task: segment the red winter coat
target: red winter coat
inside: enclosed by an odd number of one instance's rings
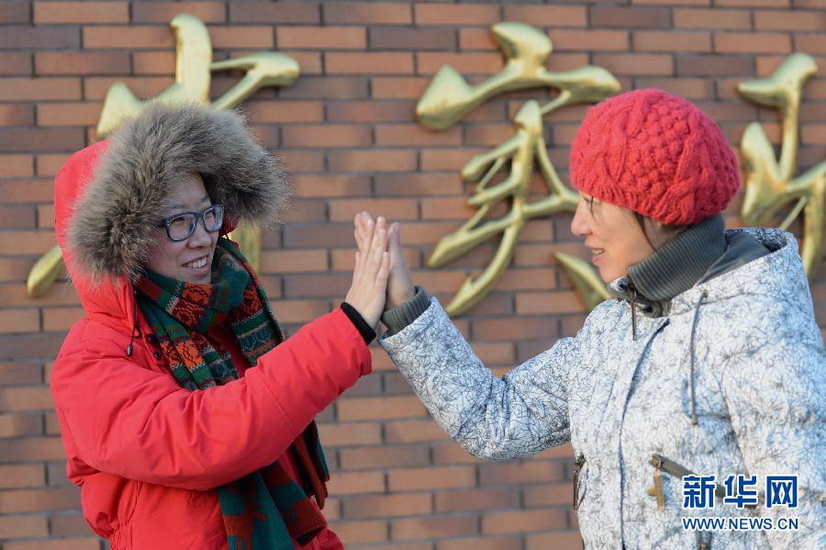
[[[71,254],[66,248],[65,230],[75,202],[90,179],[104,144],[96,144],[75,154],[57,174],[55,206],[56,230],[68,267],[85,309],[85,316],[72,327],[55,362],[51,384],[68,464],[67,477],[81,488],[83,513],[95,533],[110,540],[114,550],[207,549],[228,548],[215,489],[277,460],[317,414],[371,369],[371,358],[362,336],[341,309],[320,317],[259,359],[240,379],[219,387],[193,392],[180,388],[170,373],[144,316],[136,309],[133,288],[123,280],[92,287],[88,279],[74,269]],[[324,529],[306,548],[317,550],[344,547],[334,533]],[[240,351],[228,331],[220,330],[209,335],[229,348],[242,366]],[[135,314],[140,335],[134,339],[132,357],[126,355]]]

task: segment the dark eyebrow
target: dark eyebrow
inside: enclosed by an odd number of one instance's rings
[[[179,211],[183,209],[185,205],[181,204],[167,204],[168,208],[172,209],[179,210]],[[199,203],[203,203],[211,201],[210,200],[210,198],[208,194],[206,194],[200,199]]]

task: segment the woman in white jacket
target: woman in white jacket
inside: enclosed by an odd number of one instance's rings
[[[398,226],[391,228],[390,250],[393,263],[384,320],[389,329],[380,342],[439,424],[471,454],[488,460],[514,459],[571,441],[576,457],[575,504],[585,548],[629,548],[826,548],[826,359],[796,241],[790,233],[772,229],[725,230],[721,214],[740,186],[736,159],[718,126],[692,103],[659,90],[637,90],[611,98],[590,109],[571,147],[571,180],[582,196],[571,226],[593,255],[593,262],[616,298],[597,305],[575,337],[563,339],[498,380],[484,367],[436,301],[414,286],[400,254]],[[356,219],[357,241],[370,232],[372,220],[366,212]],[[742,518],[759,518],[764,530],[735,530]],[[779,530],[789,518],[797,521],[797,531]],[[685,523],[697,518],[716,518],[717,523]]]

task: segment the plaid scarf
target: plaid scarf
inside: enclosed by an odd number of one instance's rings
[[[249,365],[254,366],[259,357],[283,341],[283,337],[258,279],[235,243],[221,237],[218,241],[213,261],[213,283],[204,285],[178,281],[147,270],[137,284],[139,306],[146,316],[179,385],[191,391],[218,386],[240,377],[229,353],[207,339],[203,333],[222,322],[228,323]],[[294,550],[293,538],[303,546],[326,526],[326,518],[313,506],[309,495],[314,495],[322,508],[327,494],[325,483],[329,477],[316,426],[314,421],[288,448],[296,467],[301,485],[292,480],[279,460],[241,479],[216,489],[226,531],[230,550]]]

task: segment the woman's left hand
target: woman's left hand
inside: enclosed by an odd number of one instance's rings
[[[386,290],[390,267],[390,256],[388,250],[388,232],[385,219],[380,216],[374,224],[371,219],[367,231],[362,235],[356,235],[363,238],[359,240],[360,250],[355,252],[355,262],[352,284],[344,300],[357,310],[369,325],[375,329],[383,311],[386,297]]]

